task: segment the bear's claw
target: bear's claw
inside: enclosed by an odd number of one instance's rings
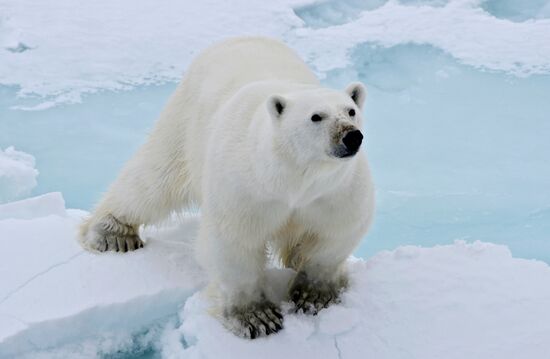
[[[317,315],[320,310],[327,307],[331,304],[340,302],[339,295],[340,295],[340,291],[337,286],[330,283],[309,281],[305,273],[301,272],[296,277],[289,291],[290,301],[294,304],[295,312],[301,311],[306,314]]]
[[[101,252],[110,251],[124,252],[131,251],[138,249],[143,247],[143,243],[140,238],[136,235],[106,234],[103,239],[103,241],[100,240],[96,249]]]
[[[274,304],[268,301],[250,304],[244,307],[236,307],[225,313],[226,322],[229,327],[235,334],[248,339],[253,339],[275,333],[283,328],[283,317],[278,307]]]

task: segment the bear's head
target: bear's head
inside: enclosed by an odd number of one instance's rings
[[[291,157],[299,164],[305,165],[317,162],[336,161],[344,161],[353,158],[359,150],[363,140],[361,112],[366,95],[365,87],[360,83],[351,83],[344,92],[323,88],[307,88],[302,90],[281,95],[271,95],[267,101],[267,108],[273,123],[275,134],[275,144],[278,152]]]

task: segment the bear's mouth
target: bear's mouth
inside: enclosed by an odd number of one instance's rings
[[[351,150],[347,148],[342,144],[338,144],[330,156],[335,157],[341,159],[348,159],[355,156],[359,151],[359,148],[352,150]]]
[[[352,157],[359,151],[357,150],[356,150],[352,152],[348,152],[340,156],[340,158],[345,158]]]

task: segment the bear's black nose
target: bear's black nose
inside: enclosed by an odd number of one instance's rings
[[[362,133],[358,130],[354,130],[347,133],[342,140],[347,149],[350,153],[356,153],[359,148],[362,142],[363,138],[363,137]]]

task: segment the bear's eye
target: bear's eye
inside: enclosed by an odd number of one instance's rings
[[[313,116],[312,114],[311,121],[314,122],[318,122],[322,120],[322,116],[318,114],[314,114]]]
[[[348,112],[348,114],[350,117],[354,117],[355,115],[356,114],[354,109],[350,109]]]

